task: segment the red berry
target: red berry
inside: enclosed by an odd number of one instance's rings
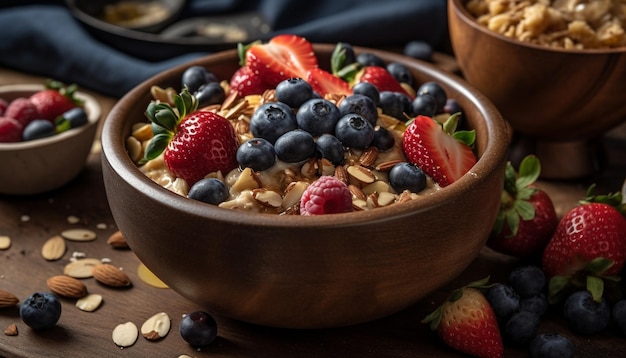
[[[261,94],[268,89],[272,87],[264,82],[261,76],[257,74],[248,66],[243,66],[236,71],[231,78],[230,83],[230,92],[237,92],[239,96],[243,97],[248,95]]]
[[[36,93],[31,96],[30,100],[35,106],[39,112],[40,118],[54,121],[56,117],[77,106],[71,98],[61,93],[56,89],[47,89]]]
[[[10,117],[6,117],[0,116],[0,143],[15,142],[21,141],[22,134],[23,128],[22,124],[17,121],[17,120]]]
[[[343,182],[332,176],[321,176],[320,178],[308,186],[304,192],[301,199],[300,210],[301,215],[317,215],[350,212],[352,211],[352,197],[348,188]]]
[[[8,106],[9,102],[6,100],[2,98],[0,98],[0,116],[2,116],[3,115],[5,111]]]
[[[41,118],[38,110],[34,103],[33,103],[27,98],[21,97],[13,100],[9,104],[5,111],[5,116],[13,118],[17,120],[24,127],[33,120]]]

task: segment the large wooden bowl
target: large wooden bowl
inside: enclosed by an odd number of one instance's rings
[[[133,123],[146,120],[143,113],[151,98],[149,89],[152,85],[180,87],[181,74],[187,66],[199,64],[207,67],[221,78],[228,78],[238,67],[237,51],[233,50],[214,55],[171,69],[144,82],[127,94],[115,105],[105,122],[102,133],[103,172],[106,191],[114,219],[139,259],[167,284],[183,296],[215,313],[251,323],[288,328],[317,328],[349,325],[384,317],[408,307],[459,275],[474,259],[486,241],[499,206],[509,134],[508,128],[493,105],[482,95],[463,81],[430,65],[397,55],[371,50],[388,61],[398,61],[408,65],[419,82],[435,80],[445,87],[450,97],[456,98],[464,109],[470,126],[477,130],[479,160],[469,173],[445,189],[423,199],[368,211],[312,217],[270,215],[228,210],[187,199],[160,187],[142,174],[128,156],[125,145]],[[321,64],[329,64],[332,45],[314,45]]]

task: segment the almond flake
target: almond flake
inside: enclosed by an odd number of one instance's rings
[[[102,263],[100,259],[92,258],[84,258],[68,263],[64,268],[63,273],[71,277],[78,278],[89,278],[93,276],[92,272],[94,267]]]
[[[93,231],[85,229],[70,229],[62,232],[61,235],[63,238],[73,241],[92,241],[97,238],[97,234]]]
[[[112,333],[112,339],[115,344],[122,348],[132,346],[136,341],[138,337],[139,332],[137,326],[132,322],[125,322],[127,323],[120,324],[115,327]]]
[[[10,248],[12,242],[10,237],[6,235],[0,235],[0,250],[5,250],[9,248]]]
[[[141,327],[141,333],[146,339],[151,340],[156,340],[160,339],[164,337],[169,333],[171,325],[171,319],[165,312],[161,312],[154,315],[145,321]]]
[[[346,169],[349,175],[353,178],[359,182],[367,184],[373,183],[376,179],[375,175],[368,169],[362,166],[358,165],[351,165]]]
[[[364,150],[359,158],[359,163],[364,166],[367,167],[371,166],[376,160],[378,156],[379,151],[378,150],[375,146],[371,146]]]
[[[66,243],[64,238],[58,235],[55,235],[47,240],[43,245],[41,250],[41,254],[43,258],[49,261],[59,260],[65,254],[66,250]]]
[[[91,312],[95,311],[101,304],[103,300],[102,296],[98,294],[90,294],[81,298],[76,301],[76,307],[82,311]]]

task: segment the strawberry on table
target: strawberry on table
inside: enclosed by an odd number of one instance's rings
[[[456,131],[456,126],[458,122],[458,115],[451,115],[444,125],[429,117],[419,115],[409,123],[403,135],[402,148],[408,160],[419,167],[436,182],[442,187],[447,186],[457,180],[471,169],[477,160],[471,148],[475,140],[475,131]]]
[[[73,108],[82,105],[82,101],[74,97],[77,87],[75,84],[65,87],[63,83],[50,80],[46,82],[46,89],[35,93],[28,99],[35,105],[39,113],[39,118],[54,121],[56,117]]]
[[[154,136],[146,149],[145,160],[154,159],[163,152],[165,164],[174,176],[185,179],[190,186],[210,173],[220,171],[224,174],[237,167],[236,154],[238,147],[238,142],[233,127],[227,119],[213,112],[197,110],[197,100],[184,88],[180,95],[175,96],[174,100],[178,114],[168,104],[152,102],[146,110],[146,115],[153,123]]]
[[[482,292],[487,286],[488,278],[470,284],[454,291],[440,307],[422,320],[422,323],[429,323],[432,330],[436,331],[444,343],[454,349],[473,356],[489,358],[496,358],[503,357],[503,343],[497,319],[492,308]]]
[[[518,257],[527,257],[541,254],[555,231],[558,221],[553,202],[546,192],[537,187],[535,183],[540,174],[541,166],[538,157],[531,155],[523,159],[517,173],[511,163],[507,163],[505,174],[505,179],[499,212],[487,245],[496,251]]]

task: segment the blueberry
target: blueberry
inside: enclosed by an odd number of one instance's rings
[[[198,102],[198,108],[202,108],[210,105],[222,103],[225,99],[226,95],[224,90],[221,85],[217,82],[212,82],[205,84],[201,85],[197,91],[194,94]]]
[[[215,205],[217,205],[225,201],[229,198],[229,192],[228,187],[224,183],[224,182],[216,178],[204,178],[193,184],[188,193],[188,198]]]
[[[583,335],[590,335],[598,333],[602,331],[608,326],[611,316],[611,311],[609,305],[606,300],[602,297],[600,302],[596,302],[588,290],[574,292],[566,300],[563,309],[565,319],[569,328],[574,332]]]
[[[309,159],[315,155],[316,147],[315,140],[311,134],[301,129],[297,129],[292,131],[291,131],[284,134],[276,140],[274,147],[277,157],[281,160],[288,163],[297,163]]]
[[[345,67],[345,66],[356,62],[356,56],[353,48],[351,44],[344,42],[338,42],[333,52],[333,58],[340,58],[341,55],[341,61],[337,65],[338,69]]]
[[[75,107],[65,112],[60,116],[55,119],[55,124],[59,132],[70,128],[74,128],[82,126],[88,122],[88,118],[87,114],[83,108],[79,107]]]
[[[393,166],[389,173],[389,182],[393,189],[398,193],[408,190],[414,193],[420,193],[426,186],[426,175],[419,167],[407,162],[402,162]]]
[[[382,91],[380,94],[379,106],[384,114],[386,114],[402,121],[404,117],[404,105],[402,99],[396,92],[388,91]]]
[[[184,316],[181,320],[179,327],[179,331],[183,339],[193,347],[203,347],[212,343],[217,338],[217,324],[214,318],[209,313],[201,311],[196,311]]]
[[[353,94],[360,94],[369,97],[378,107],[380,99],[380,94],[378,88],[370,82],[360,82],[355,84],[352,88]]]
[[[411,103],[411,114],[414,116],[422,115],[432,117],[437,114],[437,102],[435,98],[429,94],[425,93],[415,97]]]
[[[378,56],[370,52],[364,52],[357,55],[356,60],[357,62],[363,66],[371,66],[386,67],[385,64],[384,60]]]
[[[345,158],[345,153],[343,145],[341,141],[333,135],[329,134],[323,134],[317,138],[316,142],[316,152],[320,158],[326,158],[335,165],[339,165],[342,164]]]
[[[372,141],[371,145],[375,146],[379,151],[385,151],[393,148],[395,143],[395,139],[392,133],[385,128],[377,126],[374,130],[374,137]]]
[[[437,103],[437,114],[442,112],[447,100],[447,94],[445,90],[441,85],[436,82],[427,82],[423,84],[418,88],[417,93],[418,96],[423,93],[427,93],[433,96]]]
[[[413,75],[407,67],[401,63],[397,62],[390,62],[386,67],[388,72],[399,82],[408,84],[413,87],[414,79]]]
[[[404,47],[403,52],[406,56],[425,61],[430,62],[434,61],[432,57],[434,52],[432,47],[428,42],[415,40],[407,43]]]
[[[448,98],[445,105],[444,106],[444,112],[447,113],[452,114],[462,112],[462,109],[460,105],[456,99],[452,98]]]
[[[296,114],[296,120],[299,127],[314,136],[319,136],[325,133],[332,134],[337,122],[341,116],[341,113],[335,104],[325,99],[319,98],[307,100],[301,105]]]
[[[370,122],[358,114],[347,114],[339,119],[335,128],[335,136],[342,142],[344,146],[359,149],[364,149],[370,145],[374,137],[374,128]]]
[[[186,85],[190,93],[196,93],[200,87],[205,84],[212,82],[219,82],[218,78],[211,72],[203,66],[196,65],[187,68],[183,73],[181,80],[183,89]]]
[[[540,316],[542,316],[547,312],[548,308],[548,301],[546,296],[543,292],[536,295],[520,299],[520,310],[524,310],[536,313]]]
[[[519,297],[515,291],[509,285],[498,283],[488,288],[485,292],[485,297],[489,302],[495,314],[499,321],[505,321],[515,312],[519,309],[520,305]]]
[[[36,292],[26,298],[20,306],[20,316],[24,323],[34,330],[39,330],[48,329],[54,327],[58,321],[60,317],[62,309],[61,304],[57,297],[54,294],[46,292]]]
[[[503,330],[504,332],[504,337],[509,344],[519,347],[527,347],[532,340],[537,335],[537,331],[540,323],[540,316],[535,313],[528,311],[517,311],[507,320]]]
[[[313,94],[313,90],[310,84],[302,78],[290,78],[279,82],[275,89],[275,96],[277,100],[293,108],[298,108],[306,101],[312,98]]]
[[[51,121],[43,119],[36,119],[27,124],[22,133],[22,140],[26,141],[38,139],[52,136],[56,134],[56,130],[55,126]]]
[[[340,112],[342,116],[349,114],[357,114],[362,117],[368,120],[371,125],[375,125],[378,117],[378,110],[376,105],[372,99],[364,95],[357,94],[353,94],[346,97],[339,103],[338,107]]]
[[[574,346],[570,339],[557,333],[543,333],[536,336],[531,342],[529,346],[529,350],[530,358],[570,358],[574,357]]]
[[[615,323],[619,329],[622,333],[622,334],[626,335],[626,299],[622,299],[614,304],[612,311],[612,318]]]
[[[262,171],[268,169],[273,166],[276,160],[276,154],[273,145],[265,139],[261,138],[253,138],[240,145],[236,153],[236,157],[237,161],[242,168],[248,167],[255,171]]]
[[[522,298],[534,296],[542,292],[546,284],[546,276],[542,269],[533,265],[527,265],[515,268],[508,276],[507,282],[516,292]]]
[[[265,103],[258,107],[251,117],[250,124],[250,130],[254,137],[264,138],[273,144],[277,138],[286,133],[297,128],[297,124],[296,117],[292,109],[286,104],[279,102],[275,102],[273,103]]]

